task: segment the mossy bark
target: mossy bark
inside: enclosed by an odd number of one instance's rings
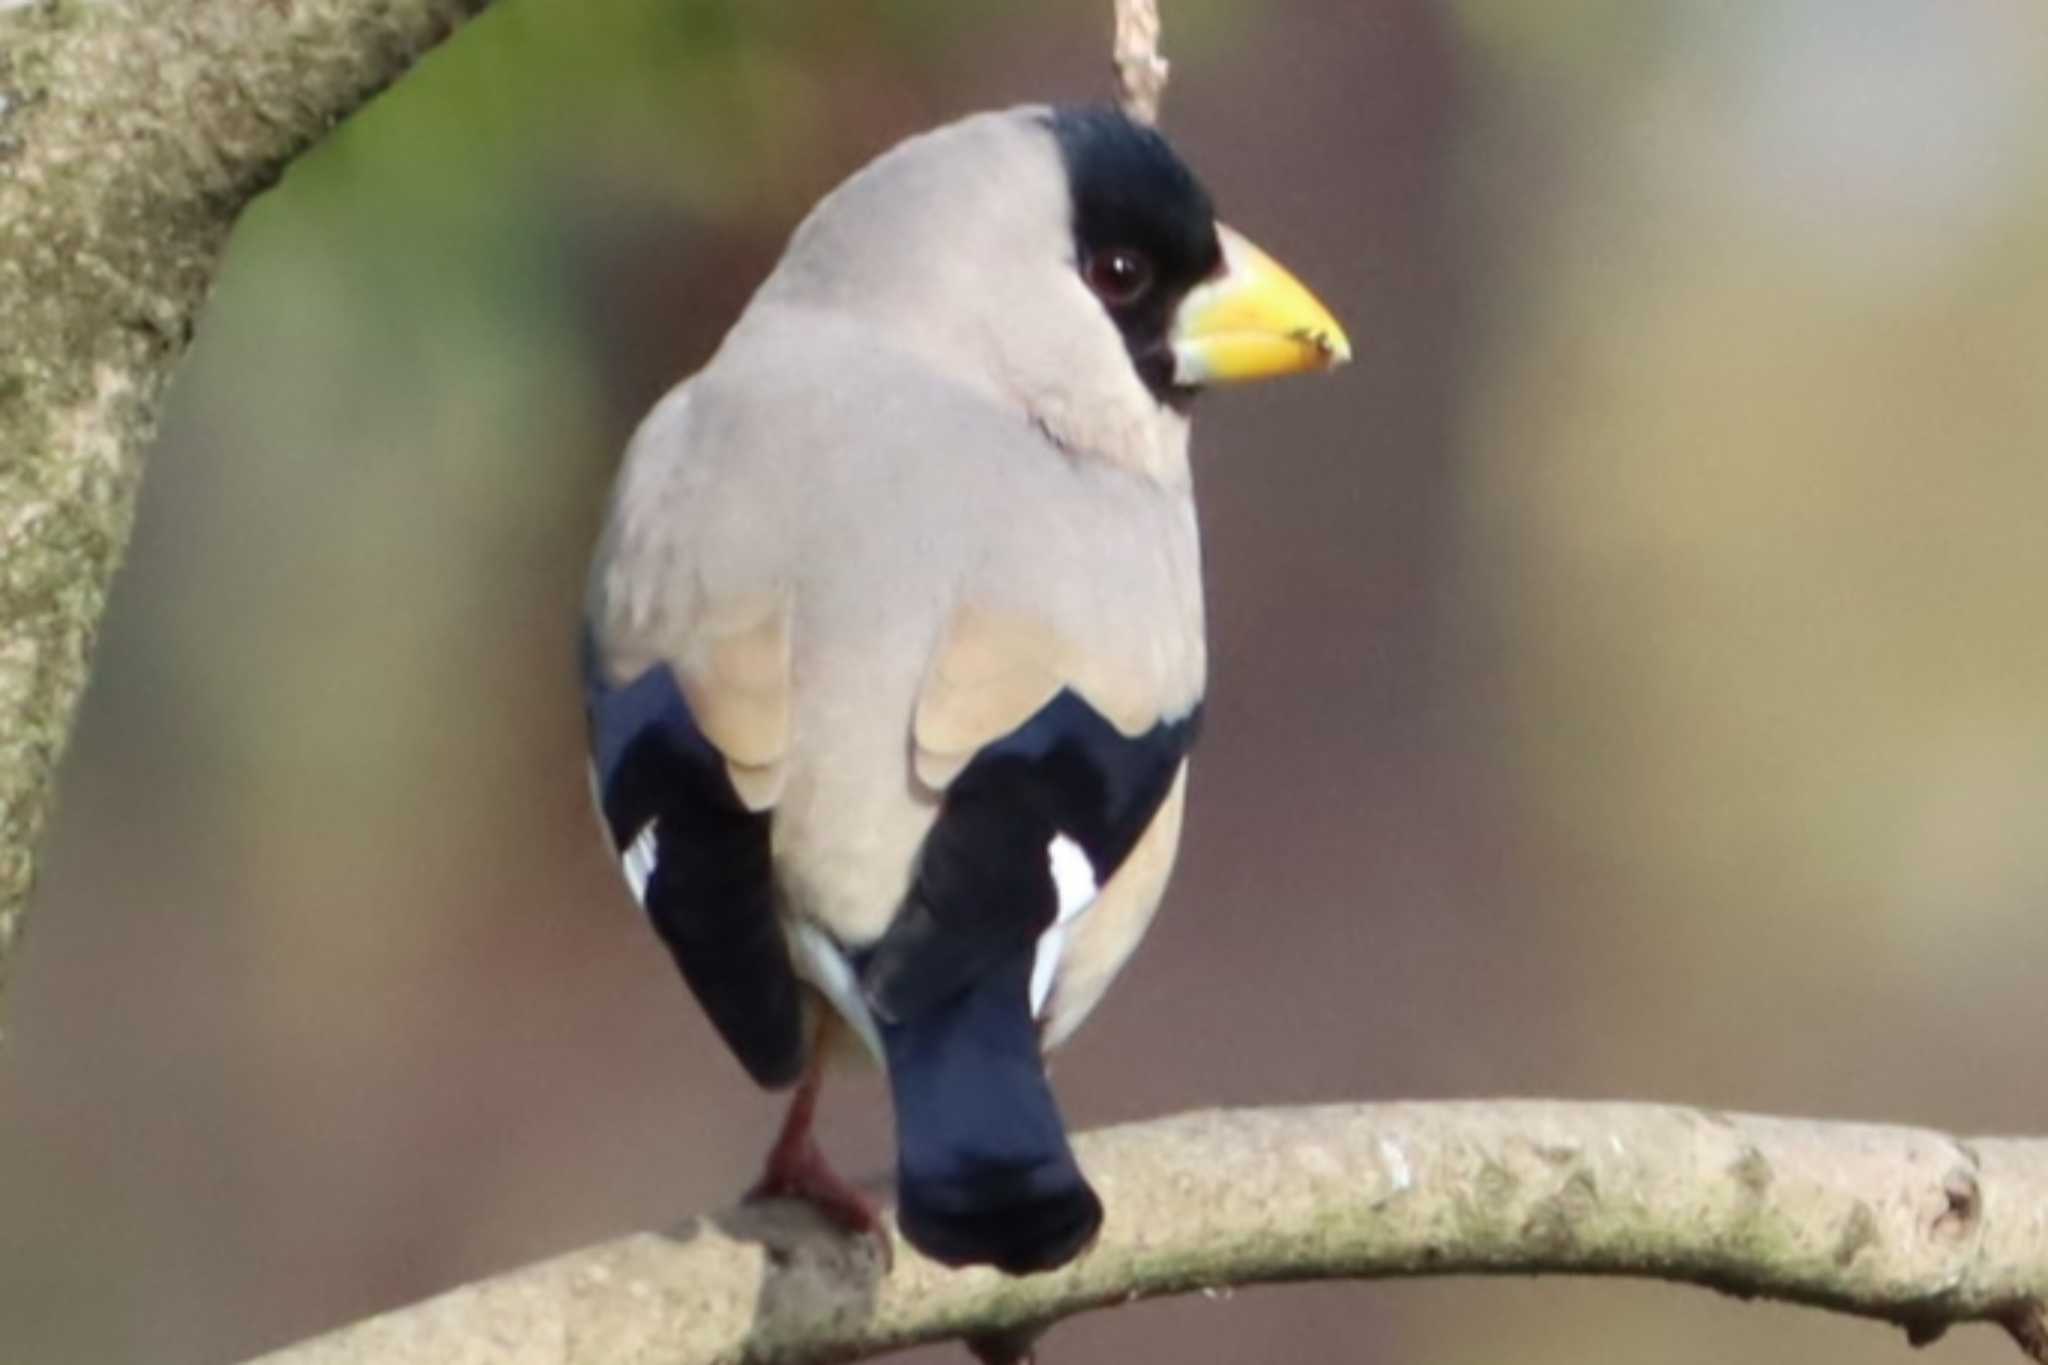
[[[0,999],[34,880],[36,849],[51,811],[52,782],[87,675],[106,594],[127,542],[144,458],[166,383],[190,338],[236,216],[296,156],[488,0],[0,0]]]

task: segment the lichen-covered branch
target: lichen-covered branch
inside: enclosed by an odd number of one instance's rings
[[[82,690],[107,588],[126,544],[144,451],[169,374],[190,336],[229,230],[242,207],[295,155],[392,79],[486,0],[0,0],[0,482],[0,989],[33,880],[35,850],[50,808],[51,779]]]
[[[991,1271],[946,1272],[897,1242],[894,1271],[884,1273],[872,1248],[785,1204],[698,1217],[666,1234],[640,1234],[488,1280],[263,1358],[262,1365],[427,1365],[486,1360],[503,1365],[710,1365],[840,1361],[926,1341],[1016,1334],[1087,1309],[1210,1287],[1264,1282],[1478,1273],[1555,1273],[1645,1276],[1827,1308],[1897,1324],[1919,1342],[1966,1321],[1998,1323],[2037,1361],[2048,1360],[2048,1140],[1960,1139],[1920,1129],[1768,1118],[1645,1105],[1511,1102],[1373,1105],[1199,1113],[1090,1134],[1078,1148],[1109,1212],[1099,1244],[1055,1274],[1012,1280]]]
[[[1116,74],[1119,105],[1133,118],[1148,124],[1156,123],[1170,67],[1160,52],[1160,19],[1157,0],[1114,0],[1113,62]]]

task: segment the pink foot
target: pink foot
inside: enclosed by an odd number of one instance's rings
[[[749,1201],[787,1197],[806,1201],[828,1220],[850,1233],[872,1239],[885,1272],[893,1267],[893,1246],[876,1203],[831,1168],[813,1141],[807,1135],[794,1144],[779,1144],[772,1150],[762,1177],[744,1196]]]
[[[782,1127],[767,1156],[762,1177],[744,1197],[749,1201],[773,1198],[795,1198],[809,1203],[830,1221],[853,1234],[872,1239],[885,1273],[893,1267],[893,1244],[874,1202],[831,1169],[810,1133],[821,1080],[822,1044],[813,1048],[813,1058],[793,1098]]]

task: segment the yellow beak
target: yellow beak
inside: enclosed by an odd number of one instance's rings
[[[1351,360],[1350,344],[1333,316],[1292,274],[1236,231],[1218,224],[1224,264],[1223,273],[1191,290],[1176,311],[1170,331],[1175,384],[1189,387],[1330,369]]]

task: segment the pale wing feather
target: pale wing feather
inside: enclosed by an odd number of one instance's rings
[[[678,387],[648,416],[628,450],[593,582],[590,615],[604,666],[612,681],[623,683],[656,663],[671,666],[697,728],[725,758],[733,785],[747,807],[758,812],[773,806],[782,794],[794,735],[792,684],[792,594],[761,536],[748,532],[759,517],[734,515],[749,505],[748,486],[722,462],[703,457],[727,453],[699,432],[705,397],[701,378]]]
[[[704,736],[725,756],[729,776],[747,808],[758,812],[774,805],[781,795],[792,739],[791,708],[791,609],[786,593],[757,592],[703,605],[678,662],[678,679],[686,701]]]
[[[1142,734],[1162,719],[1161,698],[1140,671],[1100,652],[1085,651],[1035,617],[969,605],[956,610],[937,649],[918,698],[913,727],[916,772],[921,782],[936,790],[945,788],[983,747],[1016,730],[1062,690],[1071,689],[1127,737]]]

